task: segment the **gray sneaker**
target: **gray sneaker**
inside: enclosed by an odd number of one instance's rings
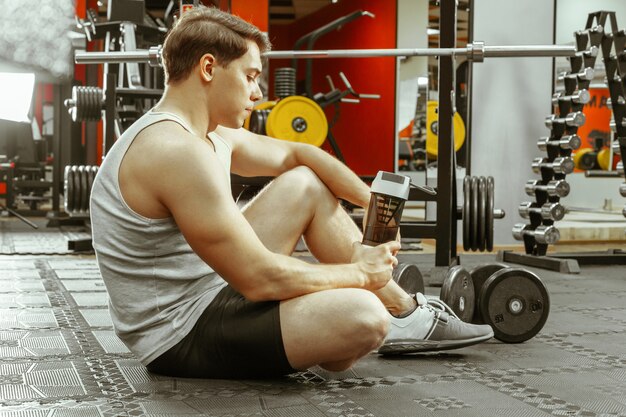
[[[403,318],[392,317],[389,332],[383,345],[379,348],[378,353],[382,355],[393,355],[439,351],[456,349],[480,343],[494,337],[494,331],[489,325],[477,325],[464,322],[441,300],[434,298],[429,298],[427,302],[417,307],[414,312]]]

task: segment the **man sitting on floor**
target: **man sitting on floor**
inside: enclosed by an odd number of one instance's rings
[[[166,81],[165,93],[159,103],[124,132],[107,155],[94,183],[91,199],[92,233],[98,262],[110,299],[110,313],[118,336],[150,371],[173,376],[215,378],[273,377],[318,365],[328,370],[343,371],[384,343],[394,342],[408,352],[455,348],[485,341],[494,335],[490,327],[467,324],[428,304],[423,295],[409,296],[391,278],[400,244],[395,241],[372,247],[361,245],[361,232],[339,203],[338,198],[366,208],[370,197],[369,189],[348,167],[317,147],[260,136],[240,128],[256,102],[263,97],[257,83],[262,70],[261,54],[271,48],[266,35],[241,19],[215,9],[199,7],[185,13],[167,35],[162,52]],[[242,211],[232,199],[230,183],[230,172],[243,176],[276,176]],[[301,236],[319,263],[308,263],[290,256]]]

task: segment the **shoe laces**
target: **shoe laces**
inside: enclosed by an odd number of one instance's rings
[[[427,296],[427,303],[426,307],[427,307],[435,311],[442,311],[457,319],[461,320],[452,309],[452,308],[448,306],[445,302],[438,298]]]

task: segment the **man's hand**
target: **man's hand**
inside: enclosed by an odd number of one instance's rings
[[[373,247],[363,245],[359,242],[353,243],[353,249],[352,262],[358,265],[360,269],[364,272],[367,280],[363,288],[371,290],[376,290],[385,286],[392,277],[393,268],[398,264],[398,260],[394,255],[400,248],[400,243],[396,241],[392,241]]]

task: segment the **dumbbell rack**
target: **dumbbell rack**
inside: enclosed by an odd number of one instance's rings
[[[615,12],[599,11],[588,15],[585,30],[575,32],[577,55],[570,58],[571,71],[563,75],[565,90],[562,95],[555,95],[557,115],[549,116],[546,124],[551,127],[551,135],[542,147],[546,149],[548,154],[540,168],[541,180],[539,184],[544,187],[551,181],[565,180],[565,172],[557,173],[554,169],[550,169],[549,164],[560,161],[570,164],[571,147],[559,145],[566,135],[576,135],[578,127],[574,121],[570,124],[549,122],[552,118],[573,120],[582,110],[584,103],[570,99],[576,94],[589,88],[598,51],[602,50],[614,119],[611,127],[615,131],[619,145],[619,154],[624,155],[626,151],[626,32],[618,29]],[[499,260],[570,273],[580,272],[578,264],[626,264],[626,252],[617,250],[599,253],[564,254],[545,256],[549,243],[537,241],[538,231],[545,231],[549,227],[554,227],[554,220],[542,217],[540,210],[529,212],[530,224],[524,228],[531,233],[524,233],[523,238],[526,254],[518,254],[511,252],[500,252],[498,256]],[[544,188],[535,190],[535,201],[532,206],[540,209],[546,203],[559,203],[560,197],[554,195],[550,196]],[[607,24],[609,17],[613,32],[607,33]],[[623,211],[626,217],[626,206]]]

